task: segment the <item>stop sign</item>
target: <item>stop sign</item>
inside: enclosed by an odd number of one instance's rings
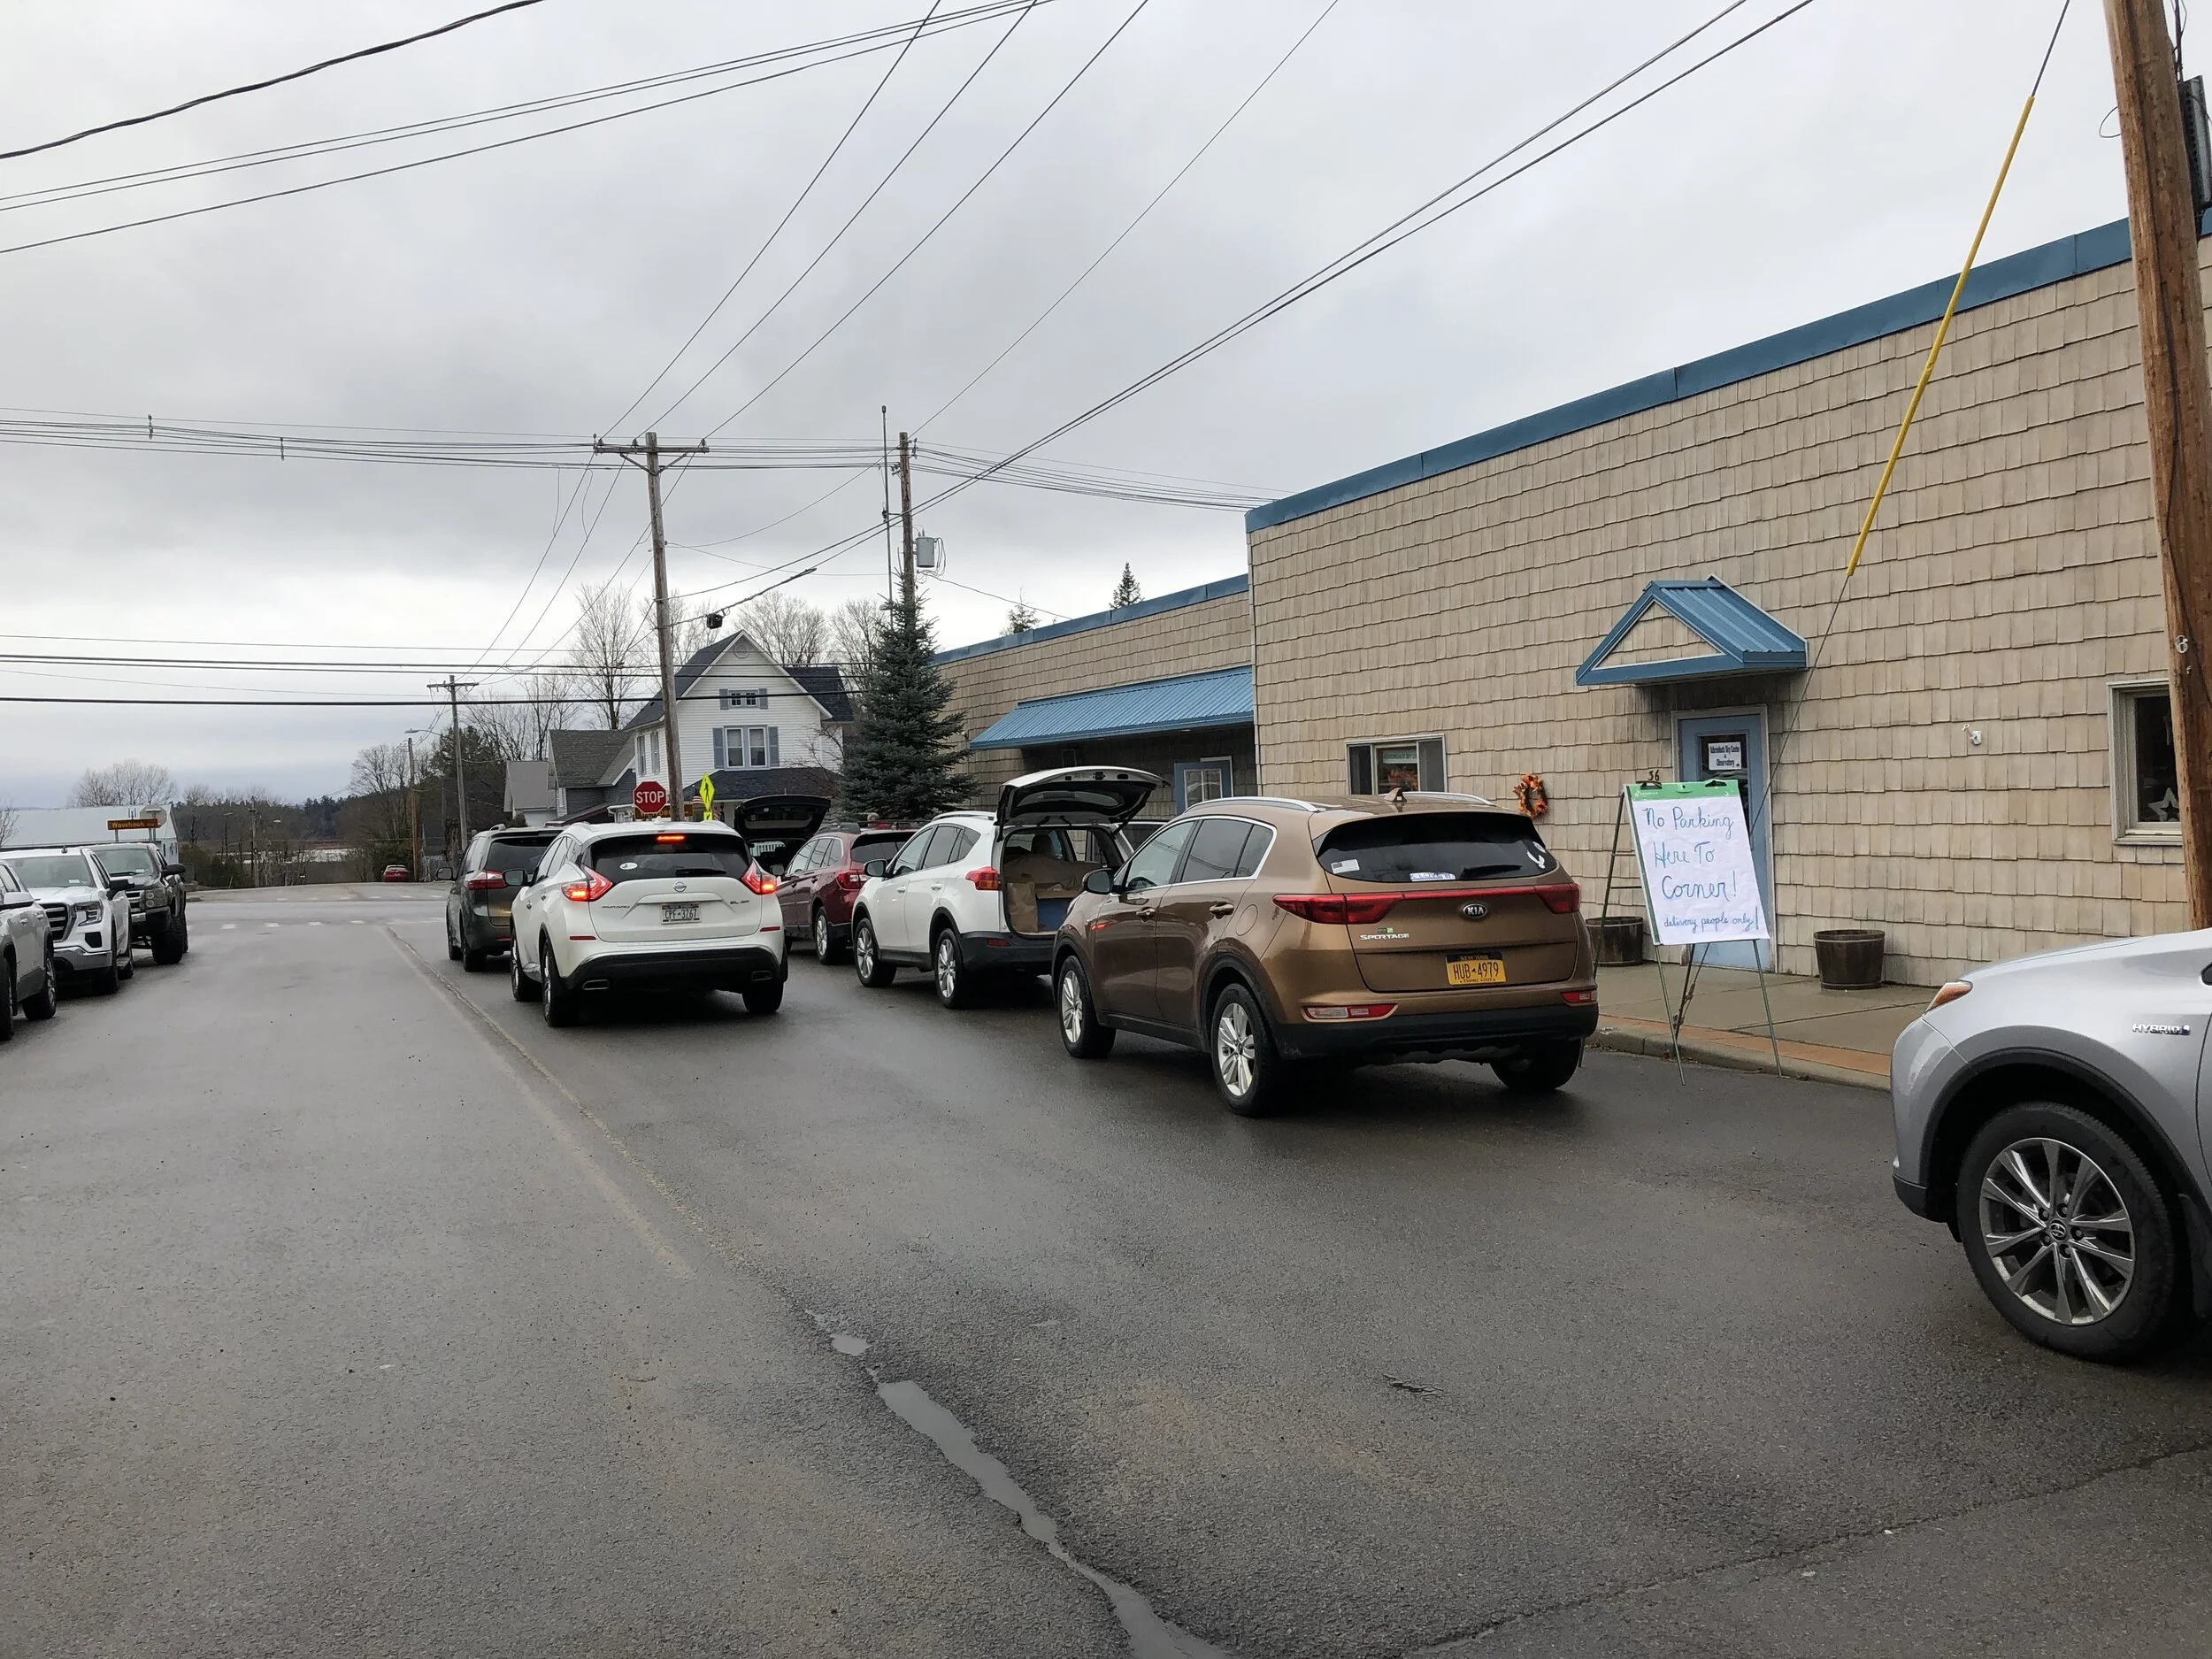
[[[657,781],[648,780],[639,782],[634,788],[633,799],[634,810],[641,817],[657,818],[664,814],[669,806],[666,788]]]

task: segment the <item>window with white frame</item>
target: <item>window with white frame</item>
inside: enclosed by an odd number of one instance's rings
[[[714,733],[714,764],[717,769],[764,769],[780,766],[779,728],[772,726],[734,726],[717,728]]]
[[[2170,695],[2162,680],[2113,686],[2110,725],[2116,838],[2128,841],[2173,841],[2180,839],[2178,780]]]
[[[723,690],[719,693],[719,705],[722,710],[753,709],[765,710],[768,706],[769,695],[765,687],[746,687]]]
[[[659,773],[663,771],[663,735],[658,727],[638,734],[635,740],[633,766],[641,778]]]

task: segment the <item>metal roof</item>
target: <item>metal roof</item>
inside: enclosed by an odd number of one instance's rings
[[[1253,718],[1253,684],[1250,668],[1234,668],[1023,702],[970,741],[972,749],[1010,749],[1139,733],[1249,724]]]
[[[1577,685],[1639,684],[1749,673],[1802,671],[1808,664],[1805,641],[1717,578],[1697,580],[1653,580],[1575,672]],[[1675,617],[1713,649],[1710,655],[1601,665],[1654,605]]]

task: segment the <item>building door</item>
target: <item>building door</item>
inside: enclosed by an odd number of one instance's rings
[[[1736,783],[1744,803],[1763,904],[1771,931],[1775,916],[1767,818],[1768,811],[1764,715],[1756,710],[1727,714],[1678,718],[1678,777],[1685,782],[1724,779]],[[1748,968],[1774,965],[1773,945],[1770,940],[1714,944],[1701,949],[1700,959],[1715,966]]]

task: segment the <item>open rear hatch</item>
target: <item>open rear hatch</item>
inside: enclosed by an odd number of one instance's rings
[[[764,869],[780,877],[796,851],[815,834],[833,805],[830,797],[803,795],[775,795],[750,798],[733,803],[729,814],[730,824],[737,830]]]
[[[1027,774],[1002,786],[997,808],[997,859],[1004,918],[1010,930],[1030,936],[1055,933],[1091,871],[1118,864],[1125,856],[1120,832],[1164,784],[1158,776],[1135,769],[1077,766]]]
[[[1333,891],[1348,899],[1347,926],[1364,984],[1379,993],[1545,985],[1567,979],[1573,972],[1580,944],[1579,895],[1527,818],[1506,811],[1406,811],[1356,820],[1328,832],[1316,849]]]

